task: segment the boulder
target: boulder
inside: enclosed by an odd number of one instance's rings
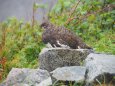
[[[13,68],[8,75],[7,78],[0,86],[31,86],[31,85],[35,86],[41,82],[42,81],[49,78],[49,73],[45,70],[38,69],[34,69],[22,68],[23,69],[19,68]]]
[[[115,86],[115,79],[112,78],[115,77],[115,55],[100,54],[92,53],[90,54],[89,54],[85,61],[84,67],[85,65],[86,69],[86,81],[87,83],[98,82],[98,83],[101,82],[110,83],[110,82],[114,84]],[[87,86],[89,86],[88,84]]]
[[[77,66],[81,65],[83,61],[84,61],[88,54],[89,55],[92,51],[88,49],[74,49],[60,48],[44,48],[39,55],[39,61],[41,70],[42,69],[48,70],[50,72],[54,70],[59,67],[70,66]]]
[[[58,81],[70,81],[83,82],[85,79],[85,74],[86,68],[81,66],[69,66],[71,67],[66,67],[58,68],[55,70],[51,72],[52,76],[52,78],[56,79]]]

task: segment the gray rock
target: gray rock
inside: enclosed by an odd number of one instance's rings
[[[85,79],[85,74],[86,68],[81,66],[69,66],[71,67],[66,67],[58,68],[55,70],[50,73],[52,73],[52,77],[56,79],[58,81],[70,81],[83,82]]]
[[[52,81],[54,82],[54,80],[57,81],[73,81],[80,82],[84,81],[86,85],[87,86],[94,86],[92,82],[96,82],[100,83],[103,79],[106,84],[106,81],[112,81],[113,86],[115,86],[115,78],[114,80],[110,80],[114,77],[113,76],[115,77],[115,55],[99,54],[91,53],[91,51],[86,49],[77,49],[51,48],[44,48],[40,54],[40,68],[45,69],[49,70],[47,71],[53,71],[49,73],[51,74],[49,75],[49,74],[46,70],[36,69],[28,69],[24,68],[22,69],[14,68],[12,69],[7,77],[7,78],[0,86],[29,86],[33,85],[34,86],[47,86],[52,84]],[[78,66],[81,65],[81,61],[83,61],[85,60],[84,64],[82,66]],[[51,75],[51,78],[50,76]],[[51,79],[52,77],[52,80]]]
[[[112,85],[113,83],[113,86],[115,85],[115,79],[112,78],[115,77],[115,55],[99,54],[92,53],[90,54],[89,54],[87,58],[86,57],[85,62],[83,66],[79,66],[63,67],[55,69],[52,73],[51,71],[52,75],[52,78],[53,82],[58,81],[74,81],[78,82],[83,81],[85,82],[86,86],[95,86],[92,84],[97,83],[98,83],[98,84],[102,82],[105,82],[105,84],[109,84],[111,82]]]
[[[49,78],[39,83],[37,86],[47,86],[52,85],[52,81],[50,76]]]
[[[35,86],[35,85],[40,83],[42,81],[48,78],[49,77],[49,73],[45,70],[37,69],[29,69],[25,68],[21,69],[17,68],[13,68],[8,75],[7,78],[0,86],[29,86],[34,85]]]
[[[44,48],[39,55],[39,61],[41,70],[42,69],[48,70],[50,72],[54,70],[59,67],[70,66],[77,66],[81,65],[82,62],[87,56],[91,51],[92,50],[84,49],[74,49],[60,48]]]
[[[110,83],[110,78],[113,78],[110,76],[115,76],[115,55],[100,54],[96,54],[92,53],[91,55],[90,53],[85,61],[84,67],[85,65],[87,69],[87,75],[86,73],[87,78],[86,76],[86,82],[89,83],[94,82],[94,80],[96,80],[100,81],[100,77],[99,76],[103,77],[101,76],[103,76],[104,79],[105,77],[105,81],[108,80],[109,80]]]

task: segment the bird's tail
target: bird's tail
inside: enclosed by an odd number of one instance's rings
[[[85,49],[93,49],[93,48],[85,44],[86,43],[83,43],[79,44],[78,48]]]

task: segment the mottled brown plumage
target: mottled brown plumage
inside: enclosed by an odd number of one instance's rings
[[[76,35],[76,34],[69,30],[61,26],[56,26],[52,24],[51,23],[46,21],[47,22],[42,23],[41,26],[43,29],[44,27],[44,31],[42,35],[42,40],[45,44],[49,43],[53,46],[51,47],[62,47],[62,45],[68,46],[69,47],[73,49],[79,49],[77,48],[87,49],[91,49],[91,47],[87,46],[81,39],[81,38]]]

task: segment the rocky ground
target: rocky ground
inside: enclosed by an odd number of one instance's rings
[[[60,81],[64,82],[70,82],[83,83],[83,86],[92,86],[95,84],[97,84],[97,86],[103,82],[104,82],[104,86],[106,84],[112,86],[114,86],[115,84],[115,79],[112,78],[115,77],[115,55],[102,54],[96,53],[90,50],[86,49],[74,49],[56,48],[46,48],[44,49],[43,49],[39,56],[40,67],[38,69],[18,68],[14,68],[12,69],[4,82],[0,84],[0,86],[43,86],[54,85],[60,82]],[[82,64],[80,63],[81,61],[82,63]],[[64,83],[66,84],[68,83]]]

